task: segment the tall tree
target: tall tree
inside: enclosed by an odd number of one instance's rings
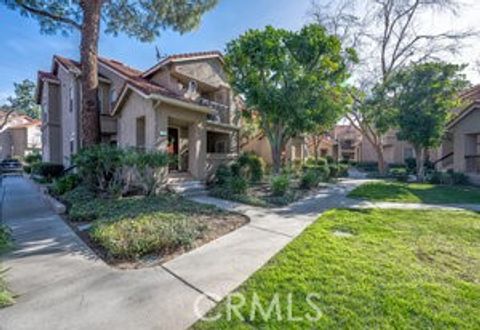
[[[14,83],[14,90],[15,96],[8,98],[11,108],[18,113],[22,113],[32,118],[36,119],[40,119],[40,107],[36,104],[35,97],[35,89],[36,87],[35,83],[27,79],[26,79],[19,83]]]
[[[327,33],[324,28],[316,24],[303,27],[299,32],[293,32],[268,26],[263,30],[250,30],[227,45],[226,61],[232,87],[239,93],[245,96],[247,108],[244,112],[259,121],[259,126],[270,142],[275,173],[279,172],[281,165],[281,155],[289,139],[319,126],[327,126],[338,120],[342,115],[342,108],[332,106],[342,94],[343,85],[348,77],[345,58],[342,53],[342,47],[338,38]]]
[[[334,0],[326,5],[321,1],[313,2],[311,14],[315,21],[326,26],[330,33],[337,35],[346,46],[359,50],[359,65],[356,65],[353,73],[356,88],[351,90],[355,101],[346,117],[355,128],[361,132],[365,139],[373,145],[379,161],[379,171],[384,174],[385,166],[383,144],[383,136],[392,127],[391,114],[388,109],[384,108],[378,94],[372,97],[374,85],[377,89],[380,84],[385,84],[394,73],[412,63],[420,63],[438,59],[450,54],[459,54],[465,45],[465,41],[478,36],[478,32],[471,29],[456,31],[446,29],[439,32],[423,24],[429,13],[450,13],[457,16],[462,1],[454,0],[369,0],[365,1],[349,0]]]
[[[58,32],[66,34],[76,31],[81,34],[80,53],[82,69],[81,81],[82,91],[81,135],[83,146],[92,145],[99,141],[100,135],[97,92],[98,88],[98,70],[97,65],[98,45],[101,21],[105,25],[105,33],[116,35],[122,32],[143,42],[151,42],[159,35],[160,31],[169,28],[182,33],[189,31],[198,26],[202,15],[216,5],[217,0],[149,0],[141,1],[119,0],[77,0],[73,1],[57,0],[3,0],[4,4],[11,9],[20,11],[22,15],[34,18],[39,22],[42,33],[52,34]]]
[[[411,65],[394,75],[385,86],[385,94],[391,101],[392,106],[395,110],[395,115],[398,126],[397,138],[410,142],[415,150],[417,162],[417,174],[419,179],[423,181],[424,175],[424,164],[426,151],[431,148],[437,148],[441,143],[446,129],[446,125],[452,114],[451,110],[461,105],[460,93],[469,84],[462,72],[465,66],[456,65],[439,62],[421,64]]]

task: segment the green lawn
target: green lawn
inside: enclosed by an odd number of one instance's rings
[[[147,255],[152,256],[162,257],[180,250],[187,250],[193,247],[198,243],[206,242],[231,231],[246,223],[247,219],[240,215],[223,211],[215,207],[201,204],[185,199],[177,195],[167,194],[149,197],[139,196],[106,199],[97,197],[85,188],[80,186],[62,196],[62,200],[69,206],[68,217],[73,222],[92,222],[92,226],[88,233],[89,241],[100,247],[100,251],[105,258],[113,263],[129,260],[133,261]]]
[[[8,306],[14,303],[12,293],[8,290],[7,285],[4,280],[3,277],[5,270],[3,270],[0,263],[0,308]],[[6,251],[10,246],[10,235],[7,227],[0,225],[0,254]]]
[[[381,182],[376,182],[372,183],[367,183],[357,188],[350,193],[349,197],[366,199],[373,201],[399,202],[410,203],[450,204],[458,203],[475,203],[480,204],[480,188],[469,186],[453,186],[411,183]]]
[[[235,304],[241,304],[240,293],[247,302],[240,308],[238,316],[233,308],[228,308],[227,299],[209,313],[209,317],[219,316],[218,320],[211,322],[203,321],[196,324],[194,329],[412,329],[479,328],[480,321],[480,215],[471,212],[409,211],[387,210],[332,210],[327,212],[316,222],[241,286],[230,300]],[[268,321],[261,319],[258,304],[254,304],[256,295],[265,311],[277,293],[280,309],[273,309],[272,318]],[[308,321],[303,315],[317,316],[314,309],[306,300],[308,295],[314,293],[309,302],[322,311],[318,321]],[[290,293],[292,302],[290,315],[301,320],[288,322],[289,307],[288,299]],[[352,237],[342,237],[333,234],[338,231],[352,233]]]

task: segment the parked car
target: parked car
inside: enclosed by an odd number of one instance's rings
[[[19,160],[15,159],[5,159],[0,162],[0,171],[2,174],[5,173],[19,173],[23,171],[22,165]]]

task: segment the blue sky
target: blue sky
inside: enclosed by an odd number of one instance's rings
[[[310,0],[220,0],[218,6],[205,15],[198,30],[182,35],[169,31],[164,32],[154,43],[148,44],[142,43],[121,35],[117,37],[102,35],[100,41],[100,55],[117,59],[137,68],[145,69],[155,64],[155,44],[159,47],[163,53],[171,54],[186,52],[210,50],[223,50],[226,43],[250,28],[261,28],[268,24],[289,29],[298,29],[308,20],[307,13],[310,6]],[[50,70],[52,55],[58,54],[78,59],[79,35],[75,34],[65,37],[61,35],[43,35],[39,33],[38,23],[34,20],[20,16],[18,12],[10,11],[0,4],[0,63],[0,104],[4,102],[6,97],[13,93],[13,82],[17,82],[26,78],[35,79],[37,70]]]

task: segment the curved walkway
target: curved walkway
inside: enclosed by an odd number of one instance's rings
[[[344,196],[363,181],[344,181],[296,203],[289,207],[269,210],[247,206],[206,197],[196,198],[197,202],[208,203],[244,213],[252,219],[248,225],[158,267],[127,271],[112,268],[99,259],[51,209],[38,189],[28,181],[19,176],[3,179],[5,198],[3,209],[3,220],[12,228],[16,249],[4,257],[3,264],[8,268],[7,277],[10,287],[18,296],[14,306],[0,310],[0,330],[47,329],[117,329],[186,329],[227,294],[237,287],[301,232],[325,210],[336,207],[348,207],[352,202]]]

